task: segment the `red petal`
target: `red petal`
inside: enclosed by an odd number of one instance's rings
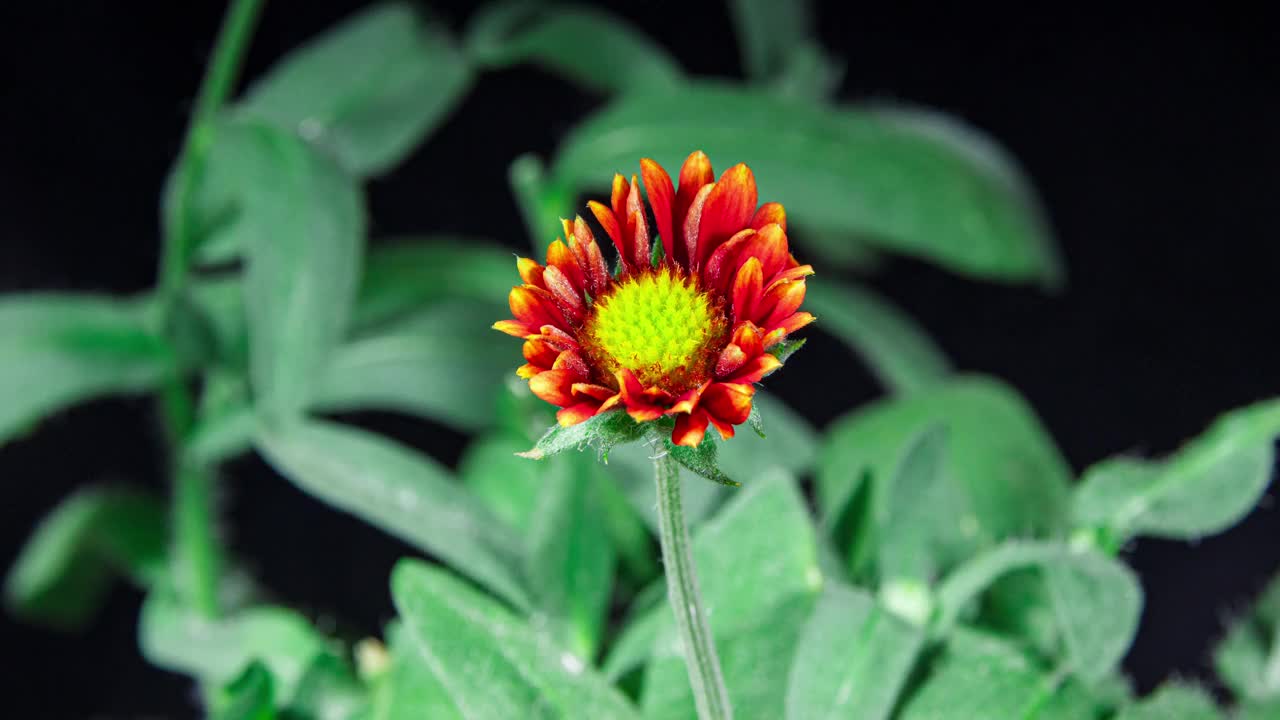
[[[750,414],[752,398],[755,392],[754,385],[718,382],[712,384],[703,394],[699,407],[718,419],[733,425],[741,424],[746,421]]]
[[[774,202],[770,202],[761,205],[754,215],[751,222],[751,227],[759,229],[769,224],[778,224],[785,233],[786,229],[786,216],[784,208],[780,203]]]
[[[646,390],[632,372],[626,369],[618,370],[616,375],[619,383],[622,400],[626,405],[628,414],[637,422],[645,422],[657,419],[665,413],[666,408],[655,403],[654,399],[660,399],[661,392],[654,388]]]
[[[553,364],[552,369],[557,371],[562,370],[572,373],[575,377],[574,383],[587,379],[590,373],[589,368],[578,353],[573,350],[565,350],[560,353]]]
[[[671,439],[674,445],[696,448],[703,440],[709,419],[705,412],[697,410],[692,413],[681,415],[677,418]]]
[[[545,269],[544,278],[548,289],[558,302],[567,319],[576,324],[581,323],[585,316],[586,308],[580,292],[565,275],[558,266],[553,265]]]
[[[672,262],[676,262],[675,247],[675,238],[673,234],[673,218],[674,186],[668,173],[652,159],[644,158],[640,161],[643,182],[650,206],[653,210],[657,231],[662,242],[666,257]]]
[[[635,268],[645,268],[651,266],[650,241],[647,221],[642,210],[632,213],[628,221],[628,234],[630,238],[630,242],[634,255],[628,262]]]
[[[532,364],[527,363],[516,369],[516,373],[518,377],[528,380],[534,377],[538,374],[546,370],[546,368],[536,366]]]
[[[625,178],[620,174],[615,174],[612,185],[611,200],[611,206],[614,216],[620,219],[628,216],[626,205],[626,201],[631,189]]]
[[[542,279],[544,270],[543,266],[529,258],[517,258],[517,268],[520,276],[524,283],[538,287],[545,287]]]
[[[751,219],[756,210],[758,197],[754,177],[750,169],[744,164],[739,163],[722,174],[708,197],[702,210],[698,233],[697,249],[694,259],[695,264],[700,265],[716,247],[741,230],[748,227]]]
[[[760,323],[763,327],[772,328],[779,326],[781,322],[795,313],[803,302],[806,291],[806,283],[803,280],[778,284],[766,294],[758,310],[762,314],[768,313],[764,320]]]
[[[697,387],[690,389],[680,396],[667,412],[668,414],[691,413],[696,407],[702,394],[710,383],[704,383]]]
[[[571,394],[571,388],[576,379],[571,371],[563,370],[551,370],[540,373],[529,381],[529,387],[535,395],[545,401],[557,406],[566,407],[576,403]]]
[[[616,394],[616,391],[600,385],[589,383],[576,383],[572,385],[571,390],[575,397],[589,397],[601,402],[608,400]]]
[[[739,262],[743,262],[748,257],[756,257],[761,261],[763,279],[766,284],[784,270],[790,257],[787,236],[780,226],[776,224],[769,224],[759,230],[738,254]]]
[[[734,323],[754,320],[753,314],[761,298],[762,290],[762,281],[761,264],[759,260],[753,257],[748,259],[740,268],[734,282],[731,298],[731,307]]]
[[[537,328],[526,323],[515,320],[502,320],[494,323],[491,327],[494,329],[515,337],[524,338],[538,335]]]
[[[562,240],[556,240],[548,247],[547,256],[547,266],[558,268],[571,283],[571,289],[580,294],[585,286],[585,276],[574,254]]]
[[[587,224],[579,215],[574,221],[573,230],[574,242],[571,247],[584,270],[588,290],[594,297],[598,297],[607,289],[610,279],[607,267],[595,238]]]
[[[778,328],[788,335],[805,326],[813,322],[816,318],[811,314],[807,312],[798,312],[785,319],[779,324]]]
[[[749,322],[745,322],[738,325],[735,329],[732,339],[732,343],[742,348],[747,357],[753,357],[760,354],[764,349],[758,328],[753,324]]]
[[[691,245],[686,241],[685,224],[687,214],[700,190],[714,181],[714,175],[710,159],[701,151],[694,151],[683,163],[678,180],[679,186],[676,194],[673,215],[674,232],[680,234],[675,244],[678,262],[689,268],[689,257],[686,250]]]
[[[597,414],[599,410],[599,404],[594,402],[582,402],[564,408],[557,412],[557,420],[561,426],[568,427],[583,422]]]
[[[597,201],[588,201],[588,207],[596,218],[619,251],[622,252],[622,229],[619,224],[617,218],[610,208]]]
[[[515,319],[536,327],[548,325],[564,328],[568,325],[556,304],[554,298],[547,290],[526,285],[513,288],[509,295],[509,305]]]
[[[685,268],[695,273],[701,266],[696,253],[699,240],[699,229],[703,210],[707,199],[716,185],[712,183],[702,186],[693,199],[686,213],[682,226],[685,248],[688,260]]]
[[[751,229],[745,229],[735,235],[728,241],[719,246],[710,256],[704,269],[704,280],[707,287],[723,293],[727,290],[734,277],[739,265],[738,259],[743,249],[757,232]]]
[[[748,360],[748,356],[741,347],[733,343],[729,343],[722,351],[715,366],[715,373],[716,377],[726,377],[733,373],[745,364]]]
[[[811,265],[806,265],[800,266],[793,266],[782,272],[772,279],[766,289],[766,293],[778,284],[802,279],[815,274]]]
[[[535,337],[526,341],[522,348],[523,355],[527,362],[544,370],[551,370],[561,352],[552,347],[542,337]]]
[[[725,378],[725,383],[749,384],[756,383],[780,367],[782,363],[773,355],[766,353],[762,353],[744,365],[735,372]]]
[[[708,418],[711,424],[717,431],[724,440],[728,440],[735,436],[735,429],[733,425],[717,418],[713,415],[708,414]]]
[[[558,350],[577,350],[579,346],[576,340],[566,332],[558,327],[550,325],[545,325],[539,328],[539,334],[549,343]]]

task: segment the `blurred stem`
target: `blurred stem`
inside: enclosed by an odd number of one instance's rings
[[[730,720],[733,714],[699,591],[689,536],[684,517],[678,464],[668,453],[655,459],[656,482],[661,549],[667,584],[669,601],[672,607],[684,652],[686,666],[700,720]]]
[[[212,140],[212,121],[231,93],[263,0],[233,0],[227,11],[196,100],[193,113],[164,206],[164,240],[158,284],[158,327],[171,333],[186,282],[195,235],[191,207],[197,181],[203,173]],[[184,462],[182,448],[195,422],[194,400],[181,370],[176,366],[162,388],[161,402],[172,456],[172,525],[174,534],[172,568],[178,592],[198,612],[211,618],[219,613],[218,585],[221,574],[222,550],[216,536],[213,478],[206,470]]]

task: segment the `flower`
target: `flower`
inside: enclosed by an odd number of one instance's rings
[[[524,340],[525,364],[517,371],[539,398],[559,407],[558,422],[567,427],[621,406],[638,423],[674,415],[673,444],[699,446],[709,425],[727,440],[750,415],[755,384],[782,364],[770,351],[815,317],[799,310],[812,266],[799,264],[789,252],[784,208],[776,201],[757,206],[757,188],[751,169],[739,163],[714,180],[711,162],[700,150],[685,160],[676,186],[665,170],[649,158],[640,161],[641,175],[659,245],[655,242],[637,178],[614,177],[610,205],[592,201],[587,205],[618,251],[617,273],[611,274],[592,231],[582,217],[563,221],[564,238],[550,244],[545,266],[521,257],[516,265],[523,284],[512,288],[508,299],[514,319],[496,322],[494,328]]]

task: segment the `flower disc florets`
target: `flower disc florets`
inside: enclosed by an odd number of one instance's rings
[[[650,159],[640,161],[652,221],[641,198],[638,180],[615,176],[610,206],[589,202],[593,214],[619,251],[617,275],[610,273],[592,232],[582,217],[563,221],[564,238],[550,245],[545,266],[521,257],[516,265],[524,284],[513,288],[509,298],[514,319],[495,323],[494,328],[523,339],[526,364],[517,371],[537,396],[559,407],[558,421],[567,427],[621,406],[638,423],[674,415],[673,443],[697,447],[711,425],[726,439],[749,417],[755,384],[782,364],[771,351],[814,317],[799,310],[812,267],[799,264],[789,252],[784,208],[776,202],[757,206],[757,191],[752,171],[740,163],[715,180],[707,155],[695,151],[681,167],[678,189],[664,170]],[[663,246],[651,251],[651,221]]]

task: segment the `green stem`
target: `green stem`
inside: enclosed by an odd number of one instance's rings
[[[669,601],[672,607],[685,656],[685,660],[699,718],[703,720],[732,720],[732,710],[699,591],[688,531],[684,519],[678,463],[668,453],[655,459],[661,551],[666,575]]]
[[[186,284],[192,249],[195,243],[192,207],[197,182],[204,170],[212,140],[213,119],[231,93],[263,0],[233,0],[226,14],[198,95],[164,207],[164,243],[158,279],[158,328],[172,334],[176,311]],[[172,455],[171,468],[174,484],[172,497],[173,551],[172,570],[179,594],[198,612],[212,618],[219,613],[218,586],[222,571],[222,547],[217,537],[213,479],[207,471],[183,461],[183,446],[195,422],[194,400],[180,368],[176,367],[160,391],[163,415]]]

